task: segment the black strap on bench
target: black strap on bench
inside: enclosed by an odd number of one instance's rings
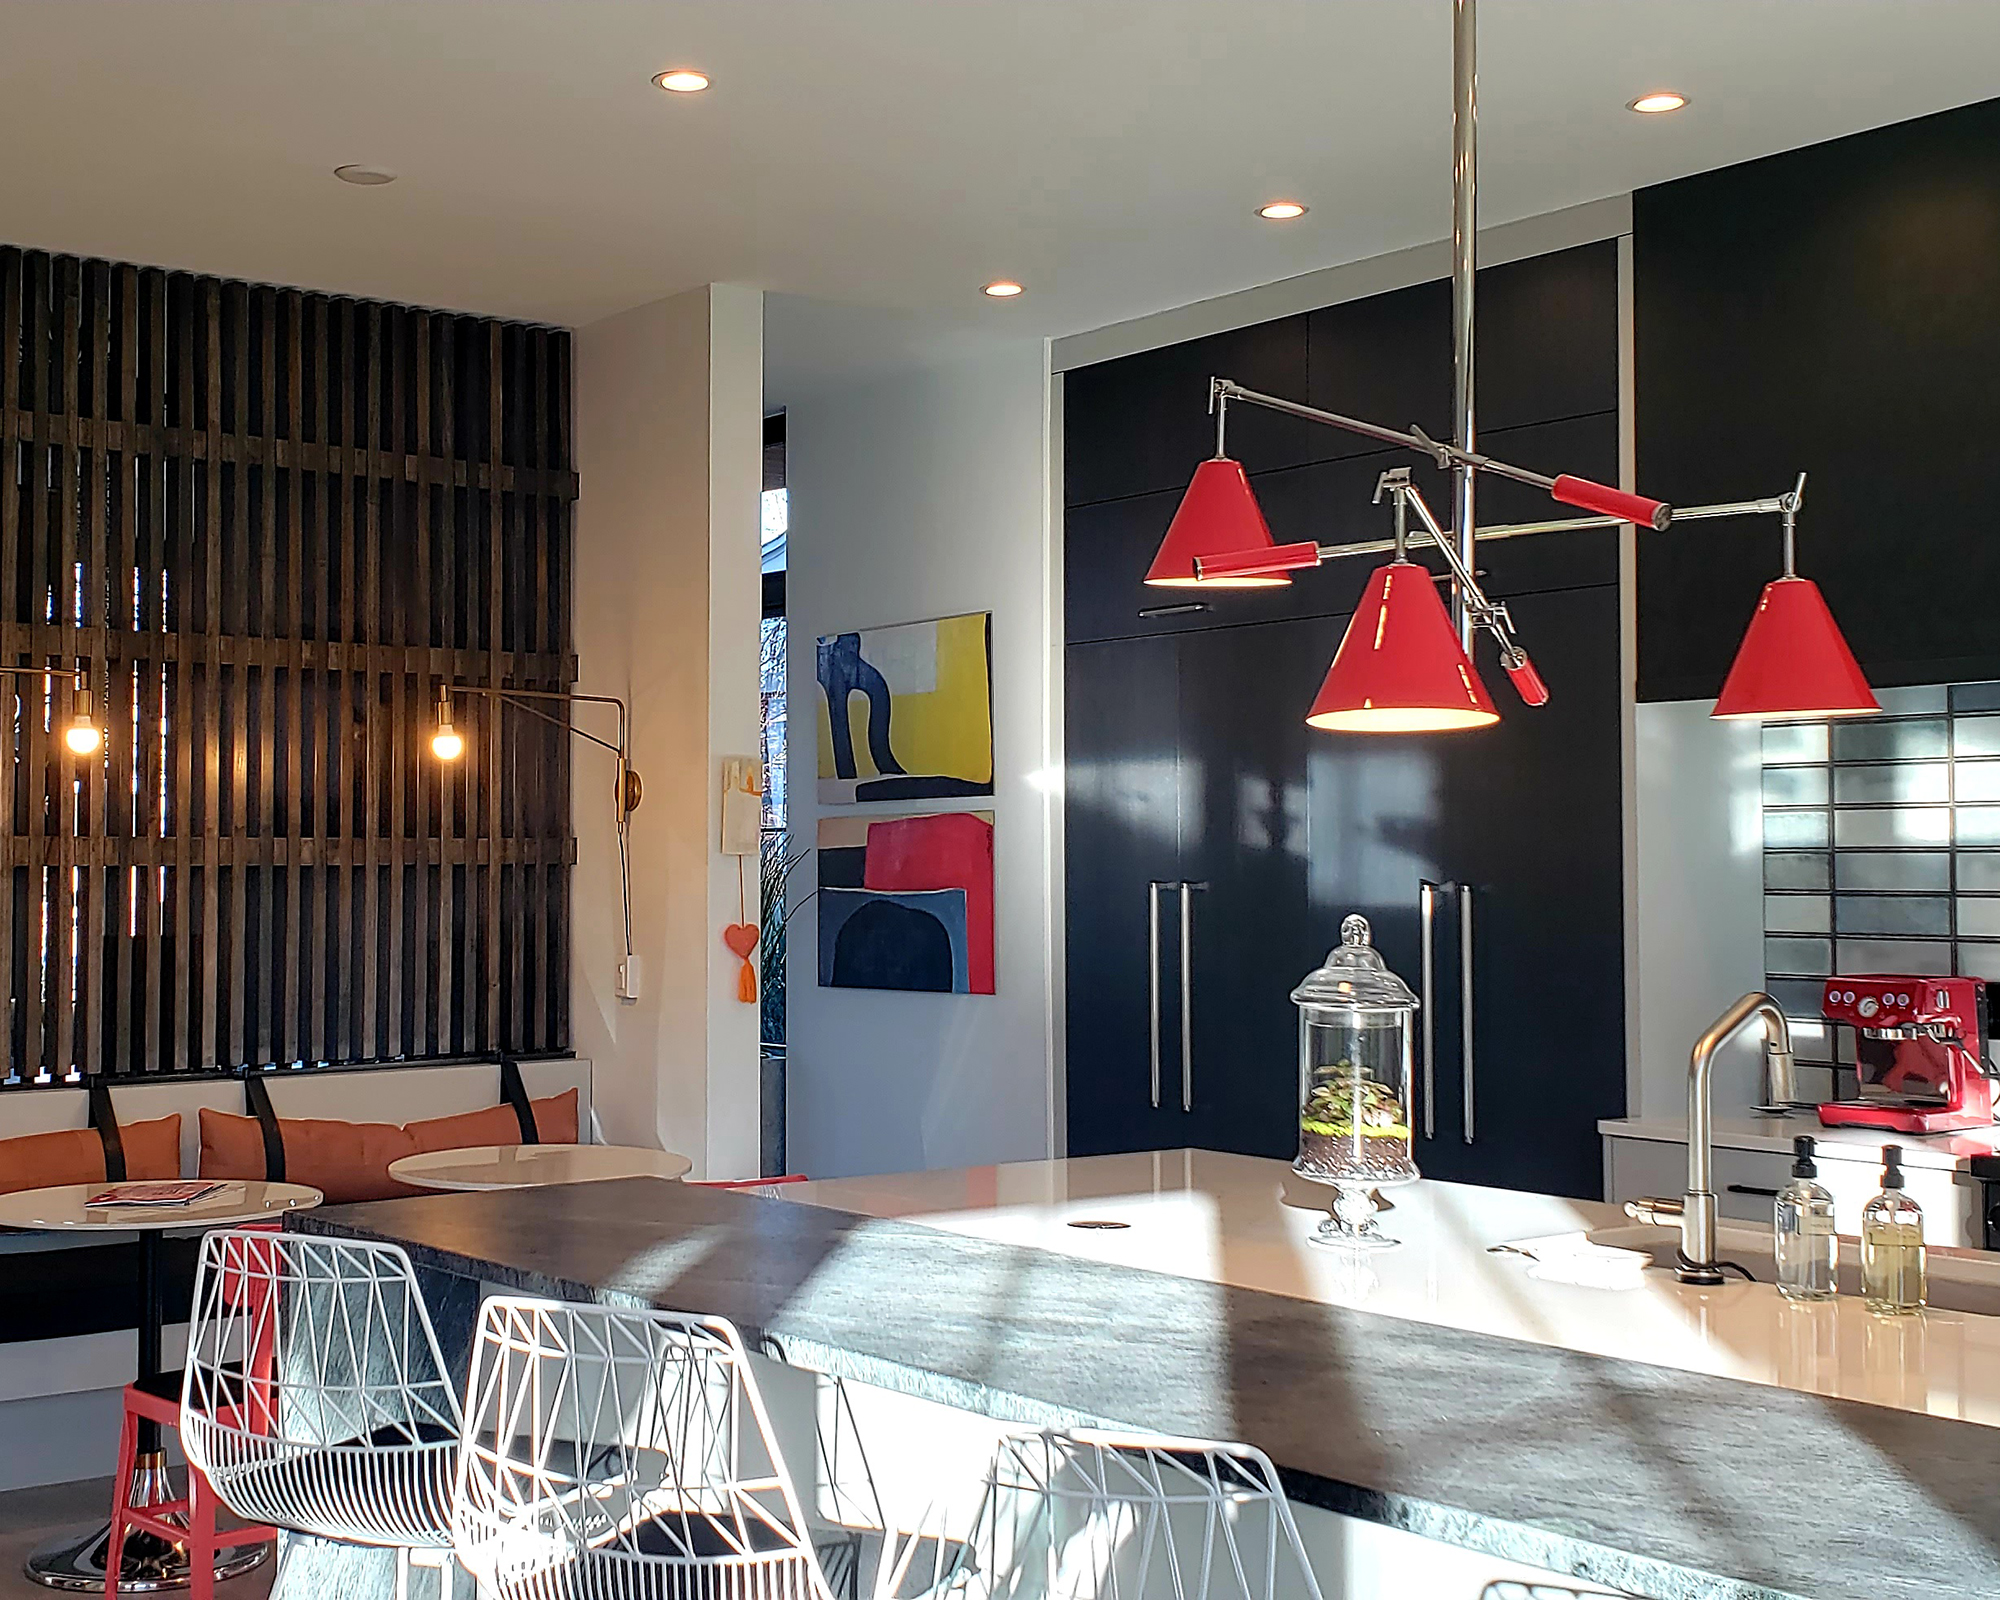
[[[90,1125],[98,1132],[103,1150],[106,1181],[112,1183],[126,1182],[128,1173],[121,1135],[108,1086],[98,1081],[88,1086],[88,1109]]]
[[[266,1086],[259,1074],[252,1072],[244,1076],[246,1101],[260,1124],[265,1156],[265,1177],[267,1182],[282,1182],[286,1180],[286,1161],[281,1129]]]
[[[516,1059],[503,1055],[500,1059],[500,1091],[503,1099],[513,1110],[517,1118],[522,1144],[540,1144],[539,1133],[531,1101]]]

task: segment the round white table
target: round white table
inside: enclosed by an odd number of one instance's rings
[[[166,1230],[216,1227],[270,1220],[288,1211],[319,1206],[322,1192],[304,1185],[228,1180],[216,1193],[184,1205],[91,1208],[88,1198],[113,1186],[107,1183],[59,1186],[0,1195],[0,1227],[61,1233],[136,1232],[139,1241],[141,1305],[136,1376],[142,1381],[161,1377],[164,1312],[160,1267],[160,1239]],[[47,1544],[30,1554],[24,1569],[31,1580],[57,1590],[103,1592],[109,1526]],[[120,1586],[138,1593],[189,1586],[186,1551],[145,1534],[133,1533],[126,1538]],[[172,1497],[157,1424],[140,1418],[130,1504],[143,1507]],[[271,1547],[259,1544],[218,1549],[215,1571],[218,1580],[242,1574],[263,1560]],[[116,1186],[139,1191],[168,1187],[167,1183],[132,1182]]]
[[[488,1191],[634,1177],[682,1178],[692,1169],[692,1160],[677,1153],[641,1147],[569,1144],[466,1147],[407,1156],[390,1163],[388,1173],[395,1180],[416,1187],[444,1191]]]

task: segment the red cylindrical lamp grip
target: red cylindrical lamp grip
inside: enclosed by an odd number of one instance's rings
[[[1316,542],[1299,542],[1196,557],[1194,563],[1198,582],[1236,577],[1259,576],[1318,566],[1320,560]]]
[[[1520,651],[1514,664],[1510,664],[1503,652],[1502,664],[1523,703],[1530,707],[1538,707],[1546,704],[1551,697],[1547,686],[1525,651]]]
[[[1555,478],[1550,490],[1552,497],[1561,503],[1630,521],[1659,530],[1665,528],[1672,519],[1672,508],[1669,504],[1568,475]]]

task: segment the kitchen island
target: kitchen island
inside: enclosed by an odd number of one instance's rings
[[[1092,1424],[1246,1440],[1271,1454],[1298,1502],[1636,1595],[1829,1600],[1992,1596],[2000,1585],[2000,1320],[1950,1311],[1879,1323],[1851,1302],[1792,1308],[1760,1283],[1688,1290],[1657,1270],[1615,1290],[1551,1280],[1549,1268],[1488,1247],[1622,1222],[1612,1207],[1433,1183],[1397,1190],[1384,1227],[1405,1245],[1359,1261],[1306,1243],[1319,1218],[1283,1164],[1194,1151],[799,1185],[781,1200],[640,1180],[330,1208],[295,1220],[302,1230],[398,1241],[429,1272],[536,1293],[716,1313],[781,1346],[790,1362],[974,1412],[1030,1424]]]

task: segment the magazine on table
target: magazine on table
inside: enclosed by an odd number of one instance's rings
[[[87,1195],[85,1203],[87,1208],[151,1207],[175,1207],[186,1206],[221,1192],[227,1186],[220,1182],[184,1181],[179,1182],[156,1181],[113,1185]]]

